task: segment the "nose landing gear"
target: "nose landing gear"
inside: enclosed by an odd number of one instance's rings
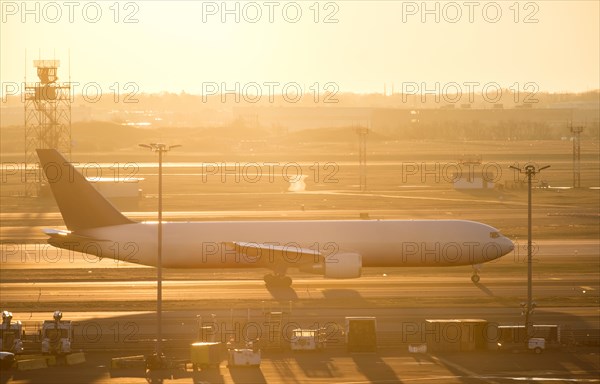
[[[481,269],[481,264],[476,264],[472,266],[473,268],[473,273],[471,277],[471,281],[476,284],[480,281],[480,278],[479,273]]]

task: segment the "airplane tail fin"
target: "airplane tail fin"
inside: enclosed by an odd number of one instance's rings
[[[91,185],[89,181],[79,172],[55,149],[36,149],[43,170],[45,174],[64,221],[68,229],[73,231],[99,227],[134,223],[123,215]]]

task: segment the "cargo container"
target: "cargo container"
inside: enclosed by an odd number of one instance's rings
[[[345,338],[346,338],[347,350],[351,352],[375,352],[377,347],[377,342],[376,335],[377,329],[375,317],[346,317]]]
[[[222,347],[220,342],[196,342],[191,345],[191,360],[194,371],[210,367],[218,367],[221,361],[221,349]]]

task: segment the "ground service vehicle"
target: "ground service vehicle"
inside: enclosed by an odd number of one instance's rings
[[[325,346],[325,333],[324,329],[298,329],[300,328],[292,330],[292,335],[290,340],[291,346],[292,351],[302,350],[310,350],[310,351],[323,349]]]
[[[533,350],[536,354],[539,354],[543,352],[545,348],[545,339],[543,338],[530,338],[528,341],[528,348],[529,350]]]
[[[53,315],[54,320],[45,320],[42,325],[41,334],[42,344],[41,349],[43,354],[67,354],[71,352],[71,346],[73,335],[73,331],[72,322],[69,320],[62,320],[62,312],[56,310]]]
[[[262,360],[261,351],[256,344],[258,340],[246,342],[246,348],[228,348],[228,366],[230,367],[243,366],[247,366],[256,367],[260,366]]]
[[[15,360],[15,356],[14,354],[10,352],[0,351],[0,370],[6,370],[10,369],[13,365]]]
[[[22,330],[22,325],[20,321],[12,322],[13,317],[11,312],[3,311],[2,314],[2,323],[0,326],[0,351],[9,352],[16,354],[23,353]]]

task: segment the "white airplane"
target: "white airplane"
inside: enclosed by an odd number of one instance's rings
[[[479,282],[478,265],[498,258],[512,251],[514,247],[512,242],[493,227],[478,222],[459,220],[340,220],[336,221],[270,221],[162,222],[162,266],[168,268],[261,268],[273,270],[264,279],[267,286],[290,286],[293,280],[285,273],[290,267],[321,274],[328,278],[359,278],[363,267],[431,266],[435,267],[469,265],[474,267],[472,281]],[[48,243],[56,247],[98,256],[151,266],[157,266],[157,222],[134,222],[123,215],[92,186],[63,156],[53,149],[37,149],[38,156],[68,230],[44,230],[49,236]]]

